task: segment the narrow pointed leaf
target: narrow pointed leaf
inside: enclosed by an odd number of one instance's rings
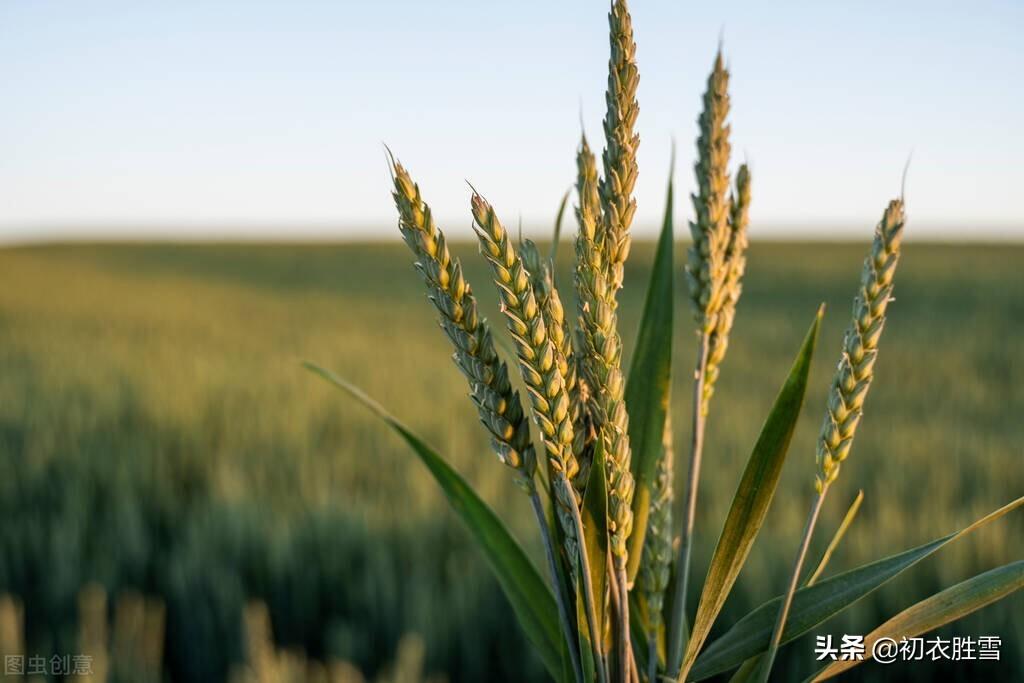
[[[575,589],[575,597],[578,643],[582,672],[584,681],[596,681],[595,668],[596,664],[589,627],[586,617],[584,602],[584,594],[581,583],[577,582]]]
[[[750,683],[755,681],[760,670],[762,660],[765,655],[761,654],[747,660],[740,666],[729,680],[729,683]]]
[[[595,450],[583,502],[581,513],[584,528],[585,546],[592,578],[595,599],[598,603],[595,607],[596,617],[599,624],[603,625],[606,617],[603,597],[606,591],[607,581],[608,539],[607,510],[607,485],[605,467],[605,455],[603,445],[599,442]]]
[[[1023,496],[958,531],[923,545],[835,576],[799,590],[794,595],[793,601],[781,640],[784,645],[845,609],[904,571],[948,544],[992,522],[1024,504]],[[710,644],[698,659],[691,673],[690,680],[701,680],[737,667],[745,660],[767,649],[781,600],[781,595],[763,604],[742,618],[718,639]]]
[[[693,665],[740,572],[766,516],[775,492],[789,446],[802,406],[812,358],[823,313],[822,306],[813,321],[784,384],[765,422],[741,479],[712,559],[704,585],[679,679],[686,680],[686,674]]]
[[[838,547],[857,514],[863,499],[863,492],[861,489],[848,509],[842,521],[815,568],[807,578],[803,585],[813,585],[825,570],[833,554]]]
[[[1018,561],[981,574],[940,592],[918,603],[885,622],[865,637],[865,660],[835,661],[814,676],[813,681],[823,681],[866,661],[871,658],[874,643],[881,638],[890,638],[898,642],[904,637],[909,638],[922,635],[980,609],[1024,587],[1024,561]]]
[[[634,496],[632,501],[633,527],[628,543],[627,575],[630,582],[636,578],[646,533],[648,513],[657,460],[660,455],[665,420],[670,398],[673,316],[674,303],[673,258],[674,239],[673,228],[673,179],[670,171],[664,220],[656,250],[655,258],[625,392],[625,400],[629,416],[629,435],[632,454],[630,466],[635,484]]]
[[[536,649],[548,671],[555,680],[562,680],[562,645],[554,596],[535,566],[498,517],[461,476],[433,450],[379,404],[353,385],[319,366],[306,362],[305,367],[346,392],[372,411],[401,436],[426,466],[444,492],[451,506],[464,522],[484,552],[524,631]]]
[[[559,205],[554,226],[552,243],[550,255],[550,260],[553,272],[556,261],[564,215],[571,192],[571,188],[564,193]]]

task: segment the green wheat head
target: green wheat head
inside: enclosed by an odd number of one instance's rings
[[[507,328],[515,342],[521,372],[531,399],[533,416],[545,447],[560,522],[565,533],[568,557],[578,556],[578,541],[571,511],[580,504],[577,494],[569,482],[576,475],[579,465],[573,453],[573,428],[570,412],[570,401],[564,374],[559,363],[559,352],[550,335],[528,271],[515,249],[507,231],[501,224],[489,203],[474,191],[471,202],[474,225],[482,254],[491,266]]]
[[[480,419],[491,435],[493,448],[503,463],[513,468],[518,474],[517,480],[522,486],[532,487],[536,464],[536,456],[518,393],[511,386],[507,366],[498,356],[489,326],[479,315],[476,301],[469,284],[465,279],[459,261],[450,255],[443,232],[435,225],[429,206],[422,199],[419,188],[404,168],[396,161],[393,165],[394,185],[393,196],[400,218],[399,227],[405,241],[416,258],[416,266],[423,276],[430,298],[440,315],[441,326],[454,347],[454,361],[469,382],[471,396],[477,408]]]
[[[817,464],[816,487],[819,493],[837,478],[841,463],[848,457],[856,430],[861,420],[864,403],[873,378],[878,345],[885,323],[885,313],[892,294],[894,276],[900,254],[900,248],[905,217],[903,200],[891,200],[877,226],[871,251],[864,263],[859,290],[854,299],[852,322],[845,335],[839,364],[830,389],[827,408],[817,448]]]
[[[729,206],[727,200],[729,184],[728,166],[731,149],[729,138],[730,129],[726,121],[729,110],[728,73],[723,64],[722,56],[719,50],[703,98],[703,110],[699,118],[698,160],[695,166],[698,191],[692,198],[696,216],[690,227],[693,243],[689,250],[686,273],[697,322],[703,334],[709,335],[714,331],[724,295],[724,284],[728,271],[726,255],[729,241]]]
[[[702,410],[706,413],[728,346],[728,340],[735,316],[735,312],[742,290],[742,278],[746,267],[747,232],[751,196],[750,173],[746,164],[738,169],[734,191],[729,201],[728,226],[728,239],[725,251],[725,277],[722,284],[723,295],[720,309],[716,317],[714,327],[708,337],[708,353],[706,371],[703,387],[703,401]]]
[[[614,293],[623,285],[624,265],[629,253],[630,243],[629,231],[637,204],[632,196],[638,172],[636,156],[639,140],[635,127],[639,109],[636,99],[636,94],[639,77],[635,56],[636,51],[630,14],[624,0],[615,0],[609,13],[610,43],[611,52],[606,97],[606,115],[603,123],[606,145],[603,155],[604,177],[601,181],[599,191],[606,229],[604,243],[610,280]]]

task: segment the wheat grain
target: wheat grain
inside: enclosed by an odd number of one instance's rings
[[[730,129],[726,121],[729,109],[728,74],[719,51],[703,97],[704,107],[699,118],[698,159],[695,168],[698,190],[692,197],[696,218],[690,225],[693,243],[689,251],[686,272],[697,321],[703,334],[710,334],[715,327],[723,296],[723,284],[728,272],[725,255],[729,239],[728,205],[726,199],[729,183],[727,168],[731,149],[729,139]]]
[[[721,307],[716,318],[715,326],[708,338],[708,352],[703,390],[702,410],[706,413],[719,373],[719,367],[726,354],[729,336],[734,320],[736,307],[742,291],[742,277],[745,271],[746,259],[745,253],[748,245],[747,232],[751,196],[750,175],[748,168],[744,163],[738,170],[734,190],[729,202],[728,225],[729,238],[725,253],[725,274]]]
[[[863,266],[859,291],[854,299],[852,322],[845,335],[839,364],[830,389],[826,412],[817,448],[817,463],[816,488],[820,493],[836,479],[842,462],[849,454],[854,436],[862,415],[863,405],[872,380],[878,344],[885,322],[885,313],[893,291],[893,280],[900,253],[900,247],[905,217],[903,202],[899,199],[890,202],[876,228],[872,249]]]
[[[635,126],[639,111],[636,94],[639,77],[635,56],[636,50],[631,19],[625,0],[615,0],[609,13],[610,45],[609,73],[606,94],[606,115],[603,122],[606,144],[603,156],[604,177],[600,184],[600,197],[606,231],[603,243],[614,303],[615,292],[623,285],[624,266],[630,247],[629,231],[637,205],[632,195],[638,172],[636,156],[640,141]]]
[[[400,216],[399,227],[405,241],[416,257],[416,266],[424,277],[431,300],[440,314],[441,325],[455,348],[453,358],[469,382],[471,396],[477,407],[480,419],[492,436],[492,445],[502,462],[517,471],[517,482],[529,490],[533,487],[536,459],[527,421],[518,394],[511,385],[506,364],[498,356],[488,324],[479,316],[476,299],[463,275],[461,264],[449,252],[443,232],[435,225],[430,208],[423,200],[418,186],[403,167],[395,161],[393,165],[394,187],[393,197]]]

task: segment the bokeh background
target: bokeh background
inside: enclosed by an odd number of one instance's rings
[[[403,244],[351,245],[83,245],[16,248],[0,252],[0,588],[24,601],[26,634],[32,651],[77,651],[77,593],[88,582],[158,597],[166,604],[165,666],[173,680],[219,680],[245,654],[242,608],[250,598],[266,602],[277,642],[316,657],[345,659],[372,676],[392,658],[403,634],[424,638],[427,671],[446,673],[451,681],[523,680],[541,672],[480,556],[415,456],[371,414],[300,367],[301,359],[314,359],[364,387],[439,449],[507,519],[518,537],[538,551],[528,503],[493,456]],[[826,509],[814,550],[818,553],[859,487],[866,491],[863,510],[830,567],[837,572],[947,534],[1024,492],[1023,366],[1016,341],[1024,332],[1024,304],[1019,293],[1023,248],[910,244],[906,248],[872,394],[853,455]],[[722,623],[781,591],[813,488],[814,443],[865,245],[755,243],[751,250],[745,291],[711,415],[695,559],[698,575],[705,568],[750,448],[819,301],[829,306],[804,412],[774,505]],[[861,633],[913,602],[982,570],[1019,559],[1024,520],[1017,514],[949,547],[815,633]],[[1024,670],[1019,594],[955,625],[949,633],[1003,637],[1003,662],[861,669],[867,679],[1015,680]],[[694,334],[682,300],[677,313],[673,413],[679,442],[685,442]],[[627,344],[634,334],[653,248],[641,243],[629,263],[622,305]],[[492,318],[497,316],[482,260],[468,243],[458,251]],[[813,641],[804,639],[784,650],[793,680],[812,666]]]
[[[91,654],[98,679],[123,681],[374,680],[523,681],[543,675],[482,558],[416,458],[369,413],[300,367],[311,359],[354,381],[425,437],[477,488],[539,560],[539,548],[526,500],[493,456],[395,225],[380,141],[387,141],[421,182],[491,319],[498,315],[485,268],[469,237],[467,176],[494,202],[506,221],[543,243],[572,172],[581,123],[599,148],[607,38],[601,3],[186,3],[42,2],[0,4],[0,332],[0,654]],[[908,238],[872,393],[853,454],[828,504],[812,553],[819,552],[859,488],[866,503],[829,569],[847,569],[948,533],[1024,493],[1024,368],[1019,341],[1024,334],[1024,211],[1017,199],[1024,99],[1015,87],[1024,59],[1016,41],[1024,22],[1019,3],[983,2],[961,7],[898,3],[690,6],[667,2],[634,2],[641,81],[639,214],[621,311],[628,358],[651,261],[674,137],[681,197],[689,187],[700,92],[720,35],[732,70],[734,158],[754,166],[753,235],[745,288],[710,417],[695,555],[697,576],[705,569],[747,455],[817,304],[829,305],[804,411],[772,510],[720,623],[725,624],[782,590],[812,491],[814,440],[872,226],[900,185],[907,158]],[[782,651],[778,680],[799,680],[813,669],[814,634],[865,633],[890,615],[946,586],[1021,557],[1024,520],[1018,513],[959,541]],[[1024,597],[1016,595],[941,631],[945,635],[1002,637],[1002,661],[859,667],[849,680],[1019,680],[1024,678]],[[678,443],[686,440],[695,338],[678,271],[673,419]],[[683,264],[689,205],[676,203],[677,264]],[[570,249],[562,248],[559,278],[568,283]]]

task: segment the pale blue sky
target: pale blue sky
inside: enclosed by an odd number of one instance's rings
[[[571,178],[581,110],[589,136],[599,144],[607,50],[605,1],[431,2],[184,2],[0,0],[0,238],[107,235],[395,236],[382,143],[386,141],[415,175],[449,233],[469,233],[467,178],[488,197],[507,221],[545,228]],[[754,173],[753,235],[813,232],[824,236],[868,231],[889,198],[898,193],[904,161],[914,151],[907,188],[912,233],[963,238],[998,235],[1024,237],[1024,171],[1024,2],[979,2],[721,3],[635,0],[632,4],[640,70],[640,165],[638,230],[651,232],[661,213],[671,138],[679,140],[678,182],[689,190],[700,93],[721,32],[732,71],[734,158],[750,160]],[[681,204],[679,220],[689,217],[689,204]]]

